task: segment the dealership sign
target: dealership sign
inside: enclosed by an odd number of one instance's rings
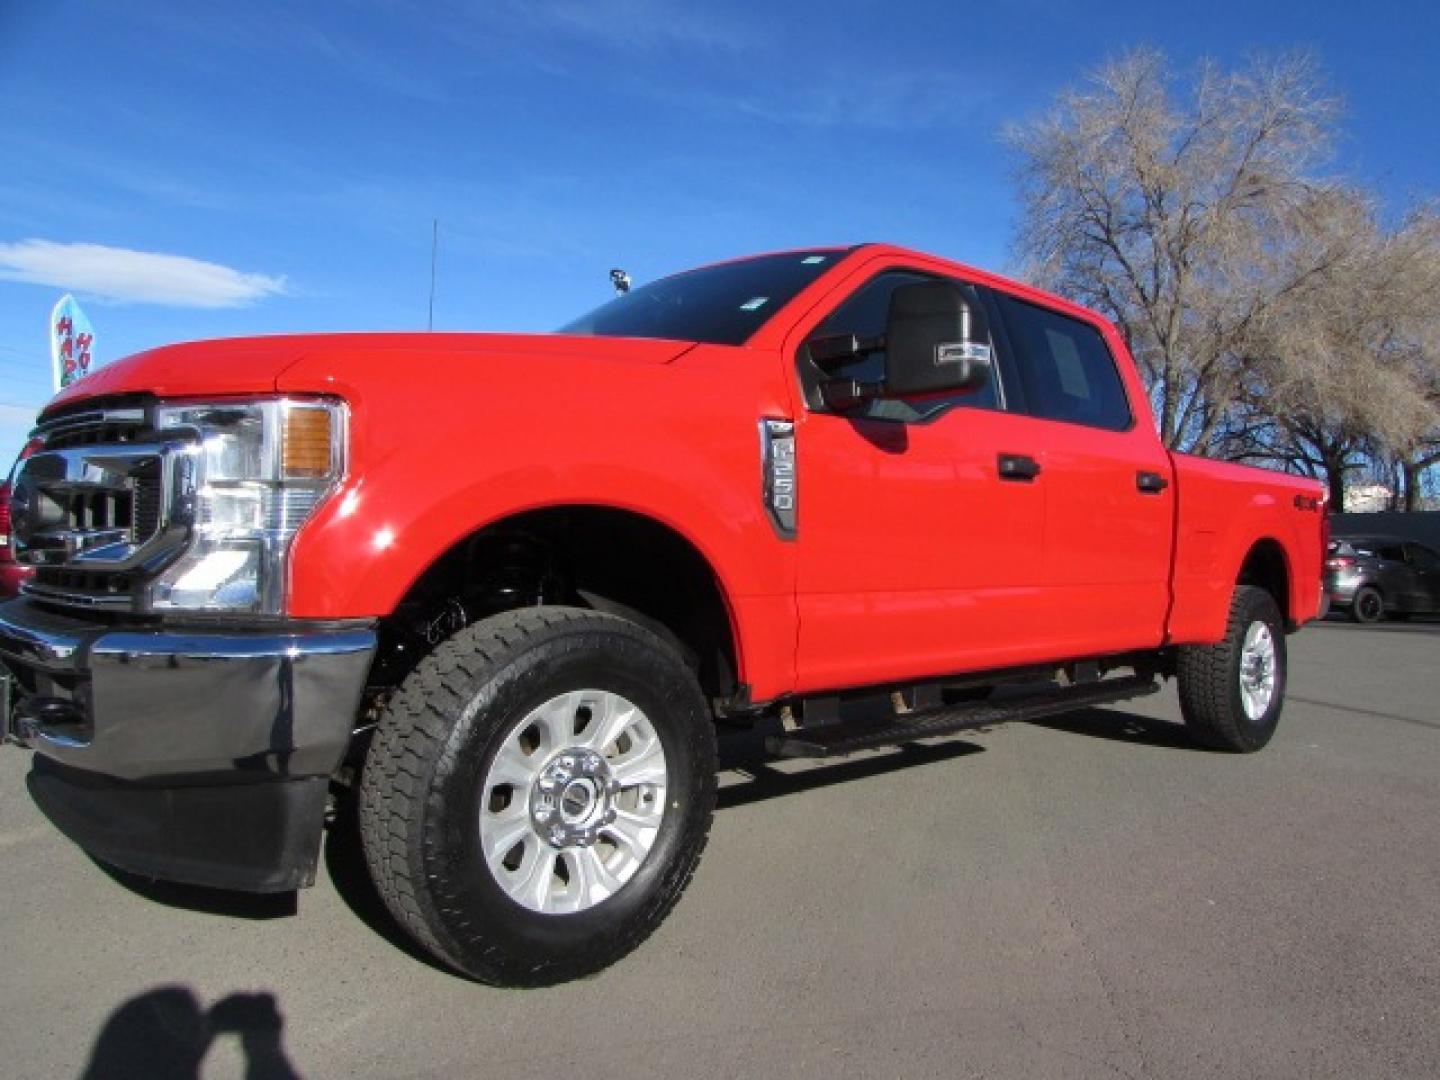
[[[55,389],[60,390],[88,374],[94,364],[94,331],[89,319],[71,295],[66,294],[55,305],[50,318],[50,348]]]

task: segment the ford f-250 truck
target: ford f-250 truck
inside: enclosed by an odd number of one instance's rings
[[[28,787],[47,817],[97,859],[140,875],[242,890],[289,890],[312,883],[329,798],[349,778],[368,868],[395,921],[441,961],[482,980],[540,984],[595,970],[633,949],[665,916],[691,877],[711,826],[720,727],[766,723],[774,754],[824,757],[1137,696],[1176,676],[1185,724],[1207,747],[1254,752],[1274,733],[1286,685],[1286,635],[1317,615],[1321,599],[1323,489],[1314,482],[1170,453],[1158,440],[1135,364],[1112,326],[1092,312],[993,275],[901,248],[866,245],[765,255],[681,273],[623,294],[553,335],[379,334],[253,338],[162,347],[115,363],[62,392],[45,410],[13,478],[13,547],[35,574],[0,611],[10,738],[35,751]],[[879,696],[884,716],[851,707]]]

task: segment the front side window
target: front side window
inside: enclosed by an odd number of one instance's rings
[[[779,310],[846,255],[842,250],[792,252],[750,258],[680,273],[636,288],[560,328],[559,333],[590,336],[652,338],[726,345],[741,345]]]
[[[861,338],[882,338],[886,331],[891,294],[900,285],[936,280],[932,276],[910,271],[895,270],[883,273],[869,281],[838,306],[809,336],[816,338],[841,334],[853,334]],[[998,371],[992,369],[991,377],[976,389],[918,402],[884,399],[870,400],[846,416],[910,422],[927,419],[953,406],[999,409]],[[886,354],[881,348],[828,371],[830,376],[866,383],[880,383],[886,375]],[[974,308],[980,311],[980,302],[972,287],[956,282],[966,293]],[[809,364],[808,356],[802,354],[802,363]]]
[[[1117,431],[1129,429],[1133,418],[1115,362],[1100,333],[1090,324],[1004,294],[996,294],[1016,353],[1029,411],[1036,416]]]

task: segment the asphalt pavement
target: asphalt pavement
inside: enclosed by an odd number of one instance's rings
[[[108,874],[52,830],[24,794],[25,752],[0,750],[0,1070],[5,1076],[249,1076],[678,1077],[1433,1077],[1440,1074],[1440,620],[1369,628],[1328,621],[1291,638],[1290,698],[1276,740],[1260,755],[1237,757],[1191,749],[1179,727],[1174,689],[1136,703],[823,765],[758,761],[753,743],[731,746],[712,841],[695,880],[668,922],[635,954],[595,978],[544,990],[494,990],[449,975],[398,945],[359,872],[351,833],[333,830],[318,884],[291,904],[140,885]]]

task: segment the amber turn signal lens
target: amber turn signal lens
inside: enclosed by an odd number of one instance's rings
[[[322,478],[330,474],[332,467],[332,444],[331,413],[329,409],[293,405],[286,408],[282,446],[282,473],[285,478]]]

